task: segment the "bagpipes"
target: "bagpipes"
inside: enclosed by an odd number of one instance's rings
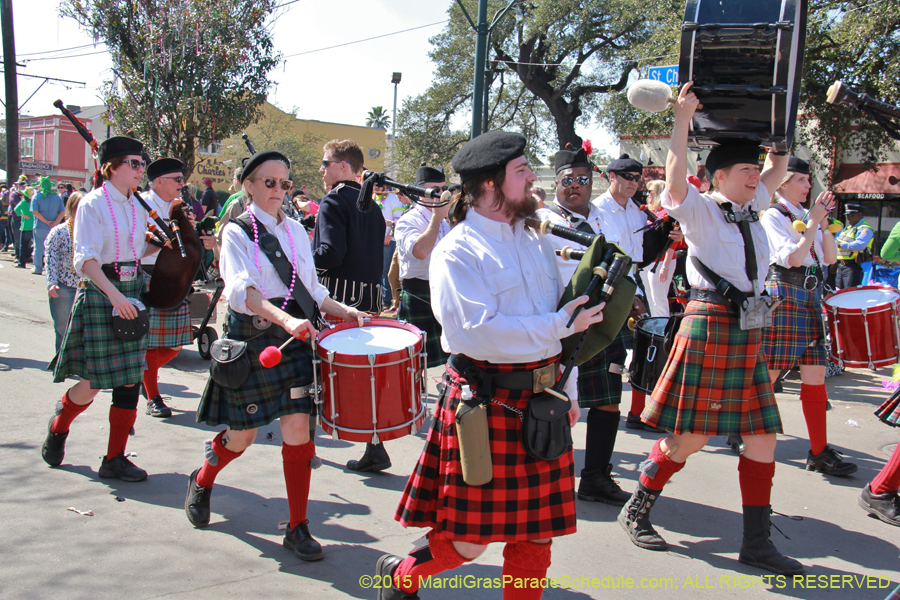
[[[678,224],[676,220],[667,215],[660,217],[653,213],[646,204],[641,204],[637,201],[632,199],[641,211],[647,216],[649,223],[633,232],[635,234],[643,232],[643,253],[642,260],[639,265],[642,269],[652,264],[650,272],[655,273],[660,262],[673,243],[670,234]]]
[[[375,185],[393,187],[409,197],[414,202],[431,209],[445,206],[450,203],[451,192],[427,188],[414,184],[401,183],[388,178],[385,173],[379,173],[366,170],[363,174],[363,178],[357,202],[358,209],[363,212],[369,212],[374,201],[372,196]]]
[[[163,219],[141,196],[136,190],[132,190],[133,195],[148,213],[153,222],[148,224],[148,230],[145,235],[148,242],[160,247],[159,253],[148,289],[141,294],[143,302],[154,309],[169,310],[177,308],[182,304],[189,293],[199,266],[203,248],[199,239],[183,209],[183,202],[179,200],[173,201],[170,222]],[[65,107],[61,100],[57,100],[52,104],[66,116],[90,147],[92,151],[95,169],[93,183],[95,188],[101,177],[97,160],[99,145],[93,135],[75,115]],[[144,153],[142,157],[147,163],[150,157]]]

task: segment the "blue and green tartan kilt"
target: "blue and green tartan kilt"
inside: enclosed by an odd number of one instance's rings
[[[175,348],[192,344],[193,339],[188,302],[184,301],[177,309],[164,311],[148,307],[150,326],[148,337],[148,348]],[[145,274],[146,285],[149,286],[150,276]]]
[[[782,433],[781,418],[771,386],[761,342],[761,330],[741,330],[736,316],[729,315],[723,306],[690,300],[666,364],[641,417],[644,423],[678,434],[691,433],[710,435],[741,435]],[[686,314],[692,312],[708,312],[713,314]]]
[[[900,427],[900,388],[897,389],[874,413],[880,420],[886,424],[896,427]]]
[[[624,365],[627,356],[625,340],[627,336],[632,335],[626,324],[617,335],[612,344],[588,361],[579,366],[578,384],[579,406],[583,409],[587,409],[620,404],[623,388],[622,373],[610,373],[610,365]]]
[[[434,317],[431,306],[431,297],[430,292],[411,292],[402,288],[399,315],[400,319],[408,322],[421,330],[425,335],[425,350],[427,354],[427,364],[428,368],[445,364],[450,356],[442,351],[440,340],[442,329],[440,324]]]
[[[143,376],[148,339],[146,335],[138,340],[126,341],[116,338],[113,332],[112,304],[93,283],[84,278],[87,287],[79,287],[64,338],[59,351],[48,367],[54,372],[54,383],[63,382],[67,376],[76,376],[88,381],[92,389],[108,389],[141,383]],[[125,297],[138,298],[143,287],[143,272],[138,270],[136,280],[122,282],[110,281]],[[120,270],[134,269],[134,263],[120,263]]]
[[[282,352],[280,364],[268,369],[260,364],[259,355],[268,346],[279,347],[286,339],[286,333],[278,325],[272,324],[267,330],[261,331],[254,328],[252,324],[238,319],[229,310],[227,339],[246,341],[251,364],[251,372],[246,382],[238,389],[230,389],[222,387],[209,378],[198,408],[196,420],[212,426],[227,424],[232,430],[245,430],[264,426],[282,416],[299,413],[309,414],[311,410],[311,397],[295,399],[290,397],[290,389],[309,385],[313,380],[311,347],[309,342],[293,341]],[[279,330],[283,335],[274,335]]]
[[[782,303],[775,309],[772,326],[763,329],[763,343],[768,369],[773,370],[792,369],[796,364],[804,365],[825,366],[827,361],[824,329],[822,319],[822,301],[818,290],[807,290],[801,286],[777,281],[767,281],[765,287],[770,296],[782,299]]]

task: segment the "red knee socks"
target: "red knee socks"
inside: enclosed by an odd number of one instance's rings
[[[289,527],[292,529],[308,519],[306,515],[310,485],[311,470],[310,461],[315,455],[315,446],[311,441],[301,445],[290,445],[286,443],[282,444],[283,467],[290,513]]]
[[[898,445],[893,452],[886,465],[872,481],[870,487],[872,493],[878,495],[893,492],[897,492],[900,487],[900,445]]]
[[[109,434],[108,449],[106,457],[108,460],[124,452],[126,447],[130,431],[135,422],[137,413],[136,409],[124,409],[111,405],[109,415],[110,430]]]
[[[671,460],[661,449],[661,444],[662,440],[657,440],[650,453],[649,460],[642,464],[641,468],[640,483],[651,490],[657,491],[661,491],[672,475],[679,471],[684,467],[685,463],[678,463]]]
[[[506,544],[503,552],[504,560],[502,572],[503,594],[503,600],[540,600],[542,593],[541,580],[545,578],[551,562],[551,543],[542,544],[529,542],[512,542]]]
[[[196,479],[198,486],[206,488],[212,488],[218,473],[233,460],[239,457],[243,452],[234,452],[229,450],[224,446],[223,439],[225,431],[222,431],[212,440],[210,453],[199,471]],[[212,464],[210,458],[214,461]]]
[[[768,463],[757,462],[747,458],[742,454],[739,459],[738,467],[739,473],[739,480],[742,497],[742,505],[747,506],[766,506],[770,504],[772,482],[775,471],[775,461]]]
[[[53,433],[58,434],[67,433],[74,419],[88,408],[92,402],[82,405],[76,404],[70,399],[67,391],[62,397],[62,409],[59,415],[55,419],[51,427]]]
[[[635,416],[640,417],[645,407],[645,394],[642,392],[632,387],[631,397],[632,401],[631,403],[630,414]]]
[[[429,545],[412,552],[396,567],[393,574],[394,586],[408,594],[414,593],[418,590],[420,579],[425,579],[443,572],[457,568],[469,560],[458,554],[451,541],[431,531],[428,535]]]
[[[145,359],[147,363],[147,368],[144,373],[143,380],[144,387],[146,391],[148,400],[160,395],[158,388],[158,375],[159,369],[173,359],[179,352],[181,348],[152,348],[147,350]]]
[[[823,451],[827,444],[826,420],[827,394],[826,385],[811,385],[801,383],[800,399],[804,416],[806,421],[812,454],[817,455]]]

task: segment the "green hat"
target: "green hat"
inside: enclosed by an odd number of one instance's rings
[[[46,195],[53,193],[53,185],[49,177],[43,176],[40,180],[40,187],[43,194]]]

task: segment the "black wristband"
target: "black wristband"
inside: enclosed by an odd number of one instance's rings
[[[776,156],[785,156],[789,153],[786,151],[773,151],[770,153]]]

